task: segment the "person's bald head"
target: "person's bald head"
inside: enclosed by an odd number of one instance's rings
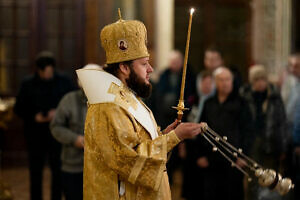
[[[175,51],[171,51],[169,57],[169,67],[171,70],[172,71],[176,72],[180,71],[183,65],[183,56],[181,52],[177,50],[173,50]]]
[[[216,88],[219,94],[225,95],[229,95],[232,91],[233,87],[233,76],[231,72],[228,68],[224,67],[218,67],[214,72],[214,76],[215,80]]]

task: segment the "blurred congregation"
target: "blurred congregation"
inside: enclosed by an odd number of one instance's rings
[[[208,126],[222,136],[226,136],[229,142],[265,168],[270,168],[293,180],[295,188],[284,196],[271,189],[261,187],[255,178],[250,182],[220,154],[212,151],[212,147],[201,135],[182,142],[170,153],[167,168],[173,199],[185,200],[300,200],[300,16],[300,2],[296,0],[277,1],[261,0],[116,0],[21,0],[0,0],[0,200],[43,200],[79,200],[83,198],[84,126],[88,104],[80,83],[77,79],[75,70],[80,68],[95,69],[105,68],[105,54],[100,44],[99,33],[104,26],[117,20],[117,8],[121,8],[124,19],[136,19],[144,22],[148,31],[148,46],[150,54],[150,62],[155,71],[151,75],[152,95],[143,101],[152,111],[159,126],[164,129],[177,118],[177,112],[171,107],[177,105],[180,93],[189,10],[190,6],[196,9],[193,21],[184,97],[185,105],[189,110],[184,112],[183,122],[206,122]],[[246,164],[243,159],[235,158],[235,165],[245,169]]]

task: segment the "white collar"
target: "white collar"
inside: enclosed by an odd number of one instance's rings
[[[114,103],[118,105],[133,115],[136,120],[147,130],[150,135],[153,140],[158,136],[156,124],[150,109],[149,109],[142,103],[138,100],[131,90],[130,90],[122,83],[120,79],[108,73],[101,69],[80,69],[75,71],[76,72],[81,83],[84,91],[87,97],[89,104],[106,103]]]

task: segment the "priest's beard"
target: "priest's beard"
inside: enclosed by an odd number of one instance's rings
[[[131,67],[131,71],[128,79],[126,79],[127,86],[135,92],[139,97],[144,98],[148,98],[151,94],[152,90],[152,86],[151,83],[148,84],[144,82],[144,80],[139,77]]]

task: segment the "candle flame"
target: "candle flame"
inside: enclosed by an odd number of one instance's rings
[[[190,14],[192,15],[194,13],[195,9],[193,8],[190,9]]]

